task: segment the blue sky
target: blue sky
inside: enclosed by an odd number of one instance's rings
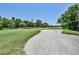
[[[66,10],[67,10],[68,7],[72,5],[73,4],[67,3],[41,3],[43,4],[39,3],[41,4],[37,3],[36,4],[32,3],[28,3],[30,4],[26,3],[24,4],[16,3],[18,4],[14,4],[10,3],[12,4],[0,4],[0,16],[6,17],[9,18],[13,17],[20,18],[24,20],[29,20],[33,19],[37,20],[35,19],[40,19],[44,22],[46,22],[53,25],[56,25],[57,20],[60,15]]]

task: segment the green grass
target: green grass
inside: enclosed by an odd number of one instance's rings
[[[59,27],[47,27],[47,29],[60,29],[61,30],[63,28]]]
[[[23,47],[24,49],[24,45],[28,40],[29,38],[36,34],[40,32],[40,30],[38,29],[12,29],[14,30],[10,29],[8,30],[0,30],[0,53],[1,55],[10,54],[24,54]]]
[[[62,31],[62,33],[74,35],[78,35],[79,37],[79,31],[67,30],[66,29]]]

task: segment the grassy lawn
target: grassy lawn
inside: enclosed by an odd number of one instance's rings
[[[63,28],[59,27],[47,27],[47,29],[60,29],[61,30]]]
[[[63,30],[62,33],[70,34],[75,35],[79,35],[79,31],[67,30]]]
[[[26,43],[29,38],[36,34],[40,32],[40,30],[38,29],[16,29],[10,30],[11,29],[7,30],[0,30],[0,54],[24,54],[23,48],[25,43]]]

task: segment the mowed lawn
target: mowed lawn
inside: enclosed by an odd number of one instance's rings
[[[79,37],[79,31],[70,30],[64,29],[62,32],[62,33],[74,35],[78,35]]]
[[[36,34],[40,32],[40,30],[38,29],[10,29],[12,30],[8,29],[10,30],[0,30],[0,54],[24,54],[23,47],[24,49],[24,44],[26,44],[26,43],[30,37],[31,37]]]

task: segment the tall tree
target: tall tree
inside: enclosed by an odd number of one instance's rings
[[[3,27],[3,23],[1,15],[0,18],[0,31]]]
[[[70,6],[66,12],[65,10],[65,13],[61,15],[61,16],[58,20],[58,24],[59,22],[62,26],[62,28],[64,28],[74,30],[78,30],[79,28],[79,17],[78,19],[79,15],[78,16],[79,12],[79,4],[75,4],[75,5]]]
[[[50,25],[48,23],[44,22],[43,24],[42,22],[42,27],[48,27]]]
[[[42,22],[39,18],[37,21],[36,19],[36,27],[42,27]]]
[[[12,17],[12,20],[15,20],[15,17]]]
[[[15,24],[16,26],[14,27],[18,28],[21,21],[21,19],[16,19]]]

